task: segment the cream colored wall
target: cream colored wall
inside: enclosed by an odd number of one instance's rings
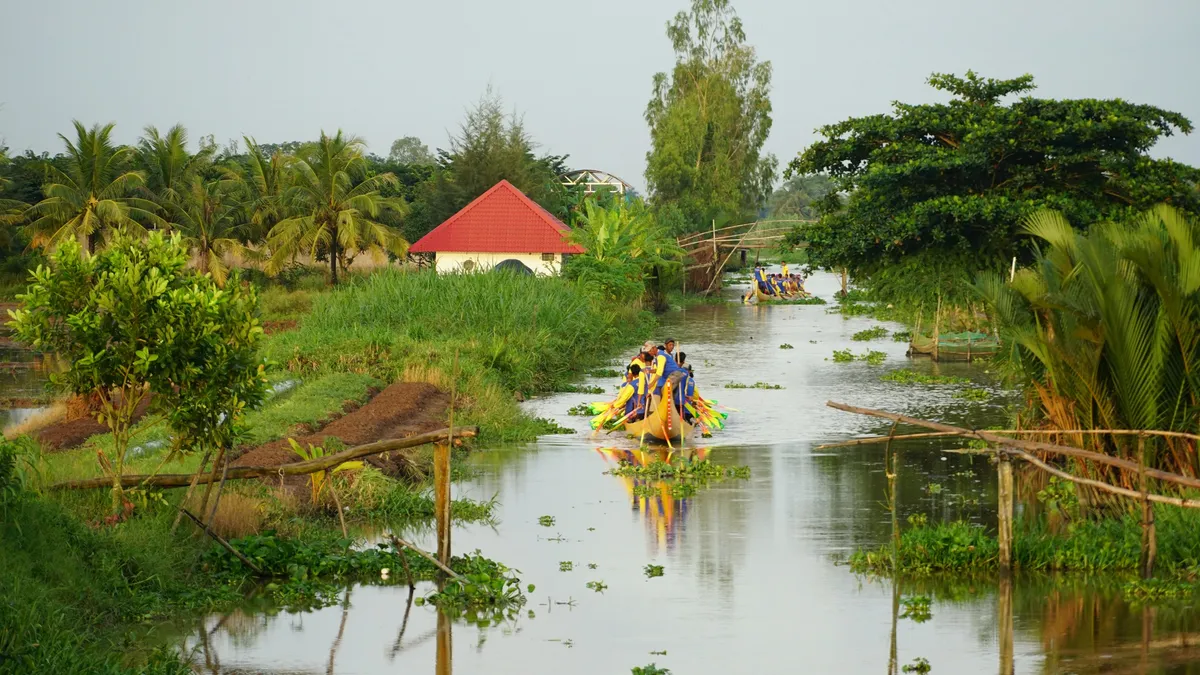
[[[475,264],[473,271],[486,271],[505,260],[516,259],[532,270],[538,275],[545,276],[558,274],[562,266],[562,254],[554,254],[553,261],[543,261],[541,253],[524,253],[438,252],[435,259],[436,269],[439,273],[463,272],[463,263],[471,259]]]

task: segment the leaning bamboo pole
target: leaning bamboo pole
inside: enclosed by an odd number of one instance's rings
[[[997,445],[1020,449],[1031,452],[1047,452],[1107,465],[1135,473],[1140,470],[1139,464],[1133,461],[1087,450],[1045,442],[1004,437],[993,431],[973,430],[921,419],[829,401],[825,404],[830,407],[852,413],[866,415],[940,431],[946,431],[958,436],[978,439]],[[1193,478],[1155,469],[1146,468],[1144,473],[1150,478],[1187,487],[1200,489],[1200,479]],[[1128,491],[1134,495],[1139,494],[1135,491]],[[1146,434],[1154,434],[1150,430]],[[1200,505],[1200,501],[1192,502]]]
[[[311,460],[275,466],[229,467],[227,480],[240,480],[273,476],[306,475],[320,471],[331,470],[344,463],[368,456],[438,442],[444,442],[449,438],[468,438],[478,436],[479,430],[478,426],[460,426],[399,439],[384,440],[351,448],[335,454]],[[128,475],[120,477],[122,487],[148,486],[157,487],[186,487],[195,475],[190,474]],[[49,490],[112,488],[113,483],[110,477],[66,481],[48,486]],[[199,478],[198,483],[207,483],[220,479],[210,474]]]

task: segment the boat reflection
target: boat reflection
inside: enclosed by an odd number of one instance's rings
[[[641,514],[657,550],[674,550],[690,505],[690,497],[676,496],[669,481],[623,475],[615,477],[622,482],[631,501],[633,512]],[[626,464],[645,467],[656,462],[671,463],[704,461],[710,454],[709,448],[683,449],[653,448],[644,449],[600,448],[597,452],[614,467]]]

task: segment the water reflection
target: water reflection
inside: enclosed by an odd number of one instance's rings
[[[613,476],[622,483],[631,501],[633,511],[644,518],[648,532],[658,551],[674,550],[681,524],[688,511],[691,498],[673,494],[672,482],[624,475]],[[612,467],[628,464],[643,467],[655,462],[670,463],[674,461],[691,462],[705,460],[709,454],[708,448],[681,450],[670,450],[666,448],[644,450],[612,448],[598,448],[597,452],[608,461]]]

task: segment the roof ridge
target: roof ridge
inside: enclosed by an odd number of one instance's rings
[[[541,252],[579,253],[584,249],[567,238],[571,231],[568,226],[506,179],[502,179],[409,247],[415,252],[426,252],[438,250],[449,251],[481,251],[510,252],[513,242],[524,240],[533,243]],[[524,223],[516,232],[508,229],[488,232],[492,227],[479,221],[497,217],[490,213],[492,208],[508,209],[508,216]],[[472,213],[482,204],[494,199],[501,200],[477,217]],[[524,207],[518,210],[510,197]],[[464,244],[472,247],[463,249],[453,247]],[[481,237],[492,242],[488,245],[478,239]],[[495,248],[474,248],[491,245]],[[506,201],[510,206],[504,207]]]

